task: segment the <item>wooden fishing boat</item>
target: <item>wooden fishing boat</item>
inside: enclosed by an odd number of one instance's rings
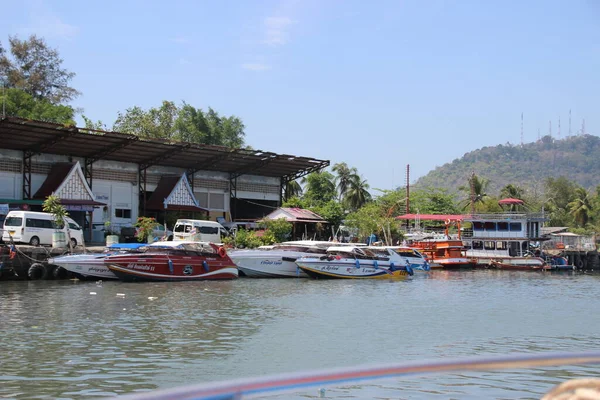
[[[471,268],[475,266],[474,260],[466,256],[465,252],[466,250],[461,239],[451,239],[447,238],[436,238],[413,242],[411,246],[426,256],[431,268],[457,269],[460,268]]]
[[[538,260],[533,261],[541,261],[541,264],[537,263],[527,265],[522,263],[514,264],[509,262],[512,260],[506,260],[504,262],[497,260],[491,260],[488,268],[493,268],[505,270],[530,271],[548,271],[552,269],[552,267],[544,262],[544,260],[538,258]]]
[[[385,254],[376,254],[369,249],[353,246],[333,246],[327,249],[327,254],[319,257],[302,257],[296,260],[297,266],[309,276],[316,279],[404,279],[413,274],[413,271],[406,261],[392,250],[382,248],[379,252],[385,251]]]
[[[158,242],[148,245],[142,253],[107,256],[104,260],[105,265],[120,279],[126,281],[180,281],[233,279],[238,277],[238,269],[227,254],[225,248],[209,242],[196,242],[179,241],[175,242]]]

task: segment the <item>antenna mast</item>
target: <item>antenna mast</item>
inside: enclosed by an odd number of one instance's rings
[[[523,125],[523,111],[521,114],[521,135],[520,137],[521,141],[521,145],[522,147],[524,142]]]
[[[558,119],[558,138],[560,141],[561,137],[561,125],[560,116]]]
[[[408,214],[410,209],[410,178],[409,180],[410,174],[410,166],[411,165],[407,164],[406,169],[406,207],[405,214]],[[408,229],[410,221],[406,220],[406,225]]]
[[[569,111],[569,135],[570,137],[572,133],[571,128],[571,108]]]

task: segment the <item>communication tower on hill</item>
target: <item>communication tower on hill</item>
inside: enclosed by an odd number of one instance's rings
[[[521,147],[523,146],[524,142],[523,124],[523,111],[521,114],[521,130],[520,135]]]

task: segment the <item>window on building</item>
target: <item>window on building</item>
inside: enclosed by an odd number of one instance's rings
[[[223,193],[210,193],[209,196],[209,208],[213,210],[215,209],[220,210],[224,210],[225,206],[224,195]]]
[[[472,241],[472,248],[475,250],[479,250],[483,249],[483,242],[481,241]]]
[[[483,222],[473,222],[473,230],[476,231],[482,231],[484,226]]]
[[[522,229],[522,224],[520,223],[510,223],[509,227],[510,231],[515,232],[520,232]]]
[[[198,201],[200,207],[205,208],[209,208],[208,203],[208,193],[206,192],[197,192],[195,193],[194,193]]]
[[[495,242],[493,241],[484,241],[484,249],[487,250],[495,250]]]
[[[496,231],[496,223],[494,222],[485,222],[484,225],[484,230],[487,231]]]
[[[498,221],[497,226],[498,231],[509,231],[508,222],[499,222]]]
[[[131,217],[131,210],[129,209],[117,209],[119,208],[115,209],[115,217],[118,218],[123,218],[130,219]]]
[[[507,242],[503,241],[500,241],[496,242],[496,249],[499,250],[506,250],[507,248]]]

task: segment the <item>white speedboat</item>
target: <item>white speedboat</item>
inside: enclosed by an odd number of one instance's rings
[[[308,277],[308,275],[301,271],[295,262],[300,257],[310,255],[325,255],[328,247],[332,246],[332,242],[318,241],[290,241],[263,248],[243,250],[231,250],[227,253],[234,262],[243,276],[255,278],[285,278]]]
[[[417,250],[413,248],[405,246],[401,246],[382,246],[385,248],[392,250],[407,261],[411,268],[415,271],[430,271],[431,266],[426,259],[424,255]],[[370,247],[375,249],[379,248],[378,246]]]
[[[110,246],[102,253],[94,253],[74,254],[55,257],[48,259],[48,263],[63,268],[72,273],[78,278],[82,280],[100,279],[105,280],[118,280],[117,276],[104,265],[104,260],[107,256],[122,253],[135,251],[139,248],[148,244],[138,243],[118,243]]]
[[[352,246],[333,246],[327,249],[327,254],[322,256],[307,256],[297,259],[296,263],[301,270],[314,279],[334,278],[357,279],[402,279],[412,275],[413,271],[406,259],[400,256],[391,249],[381,247],[374,250],[369,248]]]

